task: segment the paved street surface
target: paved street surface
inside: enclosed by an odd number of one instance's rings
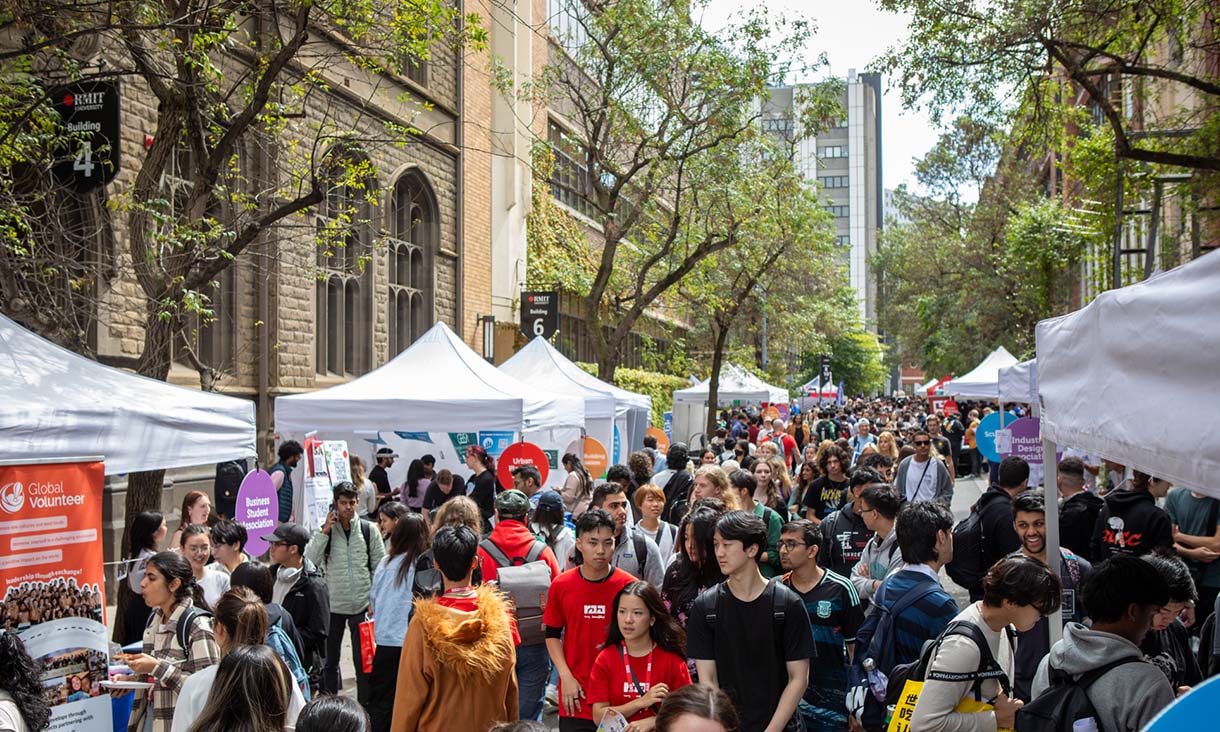
[[[959,521],[969,513],[970,508],[986,488],[985,478],[975,478],[973,479],[959,479],[956,484],[952,505],[955,521]],[[352,662],[350,633],[345,638],[342,649],[341,669],[344,681],[343,693],[355,697],[354,667]],[[942,570],[941,576],[944,585],[956,599],[960,607],[965,607],[968,602],[967,592],[955,585]],[[558,730],[558,722],[555,713],[545,715],[544,721],[550,730]],[[113,620],[115,609],[112,605],[108,610],[108,617]]]

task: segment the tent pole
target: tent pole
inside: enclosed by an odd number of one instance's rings
[[[1060,542],[1057,482],[1056,446],[1054,441],[1044,437],[1042,441],[1046,512],[1045,517],[1047,560],[1051,569],[1058,574],[1060,566]],[[1052,647],[1062,637],[1063,625],[1060,611],[1047,623]],[[1080,602],[1079,588],[1077,588],[1074,602]]]

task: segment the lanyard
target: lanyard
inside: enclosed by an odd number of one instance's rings
[[[628,654],[624,644],[620,648],[620,654],[623,659],[626,674],[630,677],[639,697],[643,698],[645,690],[632,671],[630,660],[630,655]],[[652,661],[655,647],[648,652],[645,674],[645,683],[650,685]]]
[[[457,587],[454,587],[444,591],[443,595],[471,594],[475,592],[476,588],[472,586],[461,586]]]

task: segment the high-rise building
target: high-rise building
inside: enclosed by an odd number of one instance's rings
[[[867,260],[876,252],[884,214],[881,160],[881,83],[879,74],[859,74],[850,69],[841,99],[845,116],[819,135],[796,141],[794,155],[798,169],[807,177],[819,183],[828,208],[834,216],[837,241],[842,248],[851,286],[856,291],[860,317],[871,328],[875,328],[877,308],[877,282]],[[782,135],[791,134],[800,115],[802,85],[771,88],[769,99],[763,105],[763,129]]]

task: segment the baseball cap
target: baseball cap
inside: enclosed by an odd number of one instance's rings
[[[268,542],[282,542],[289,545],[296,545],[303,551],[310,539],[310,534],[309,530],[302,526],[292,523],[285,523],[278,527],[274,533],[261,537]]]
[[[501,492],[495,499],[495,507],[503,517],[523,516],[528,513],[530,506],[529,500],[523,492],[515,489],[512,489]]]
[[[538,508],[543,508],[564,510],[564,503],[562,498],[558,492],[554,490],[548,490],[539,494],[538,503]]]
[[[376,458],[397,458],[400,456],[389,447],[381,447],[376,452]]]

